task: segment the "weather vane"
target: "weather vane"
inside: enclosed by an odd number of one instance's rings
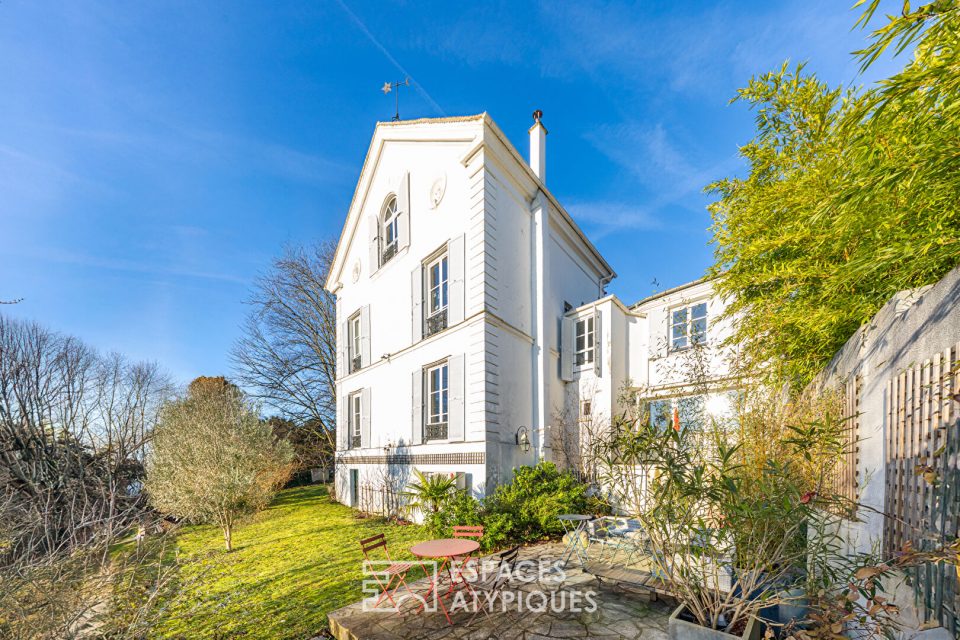
[[[399,88],[402,86],[410,86],[410,80],[408,76],[404,81],[390,82],[385,82],[381,90],[382,90],[385,95],[395,89],[396,89],[395,100],[395,114],[392,119],[394,121],[400,121],[399,110]]]

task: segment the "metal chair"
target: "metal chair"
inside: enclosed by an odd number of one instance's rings
[[[386,597],[399,612],[399,606],[393,597],[402,585],[412,597],[417,598],[404,579],[406,574],[416,565],[410,562],[395,562],[389,555],[385,535],[381,533],[359,541],[365,559],[368,563],[372,563],[378,571],[372,571],[374,577],[382,591],[374,606],[378,606]],[[371,558],[370,554],[374,551],[382,548],[385,560]],[[387,577],[386,585],[381,579],[381,574]],[[396,584],[391,591],[390,587],[396,579]]]
[[[470,583],[475,595],[479,596],[483,595],[487,606],[479,605],[467,625],[471,624],[482,610],[489,618],[493,603],[501,593],[504,587],[508,585],[515,572],[520,546],[516,546],[500,554],[495,574],[489,577],[485,576],[480,580]]]
[[[483,536],[485,528],[481,525],[453,525],[452,530],[453,538],[475,539],[479,543]],[[476,567],[477,560],[470,554],[463,556],[456,556],[451,559],[454,564],[458,565],[460,577],[463,578],[462,571],[468,567],[471,563]],[[454,578],[451,574],[451,580]]]

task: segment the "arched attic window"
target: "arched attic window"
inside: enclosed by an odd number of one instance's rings
[[[381,264],[385,264],[388,261],[397,253],[399,241],[399,222],[400,218],[398,208],[397,196],[391,196],[385,205],[381,214],[380,235],[381,259]]]

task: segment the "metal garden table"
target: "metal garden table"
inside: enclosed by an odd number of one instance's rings
[[[442,559],[436,573],[436,580],[421,560],[421,564],[431,583],[430,587],[425,595],[421,609],[425,609],[427,601],[433,593],[449,624],[453,624],[443,600],[443,596],[452,594],[454,589],[454,577],[449,562],[455,557],[468,557],[480,548],[480,544],[475,540],[459,538],[442,539],[432,540],[415,545],[410,549],[411,553],[419,558]],[[450,587],[446,594],[441,594],[439,576],[445,571],[449,574],[451,581]],[[470,590],[470,584],[460,575],[464,585]]]
[[[563,559],[564,567],[568,564],[570,558],[575,552],[582,568],[584,567],[587,559],[585,546],[583,541],[586,524],[593,517],[579,514],[563,514],[558,516],[568,541],[567,543],[568,549]]]

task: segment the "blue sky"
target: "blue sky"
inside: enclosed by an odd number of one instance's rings
[[[869,82],[899,67],[902,61],[883,61],[863,79],[849,53],[865,44],[848,2],[495,3],[311,1],[293,2],[43,2],[3,0],[0,11],[0,299],[25,298],[5,311],[81,337],[99,348],[159,362],[177,378],[230,373],[229,350],[237,336],[250,284],[284,245],[338,235],[375,122],[393,115],[393,98],[378,91],[383,82],[410,76],[417,85],[400,95],[403,118],[489,112],[525,156],[531,111],[540,107],[548,130],[548,184],[620,274],[610,289],[629,302],[661,289],[700,277],[711,261],[704,184],[744,170],[735,152],[753,133],[753,113],[728,101],[751,75],[773,69],[790,57],[831,82]]]

